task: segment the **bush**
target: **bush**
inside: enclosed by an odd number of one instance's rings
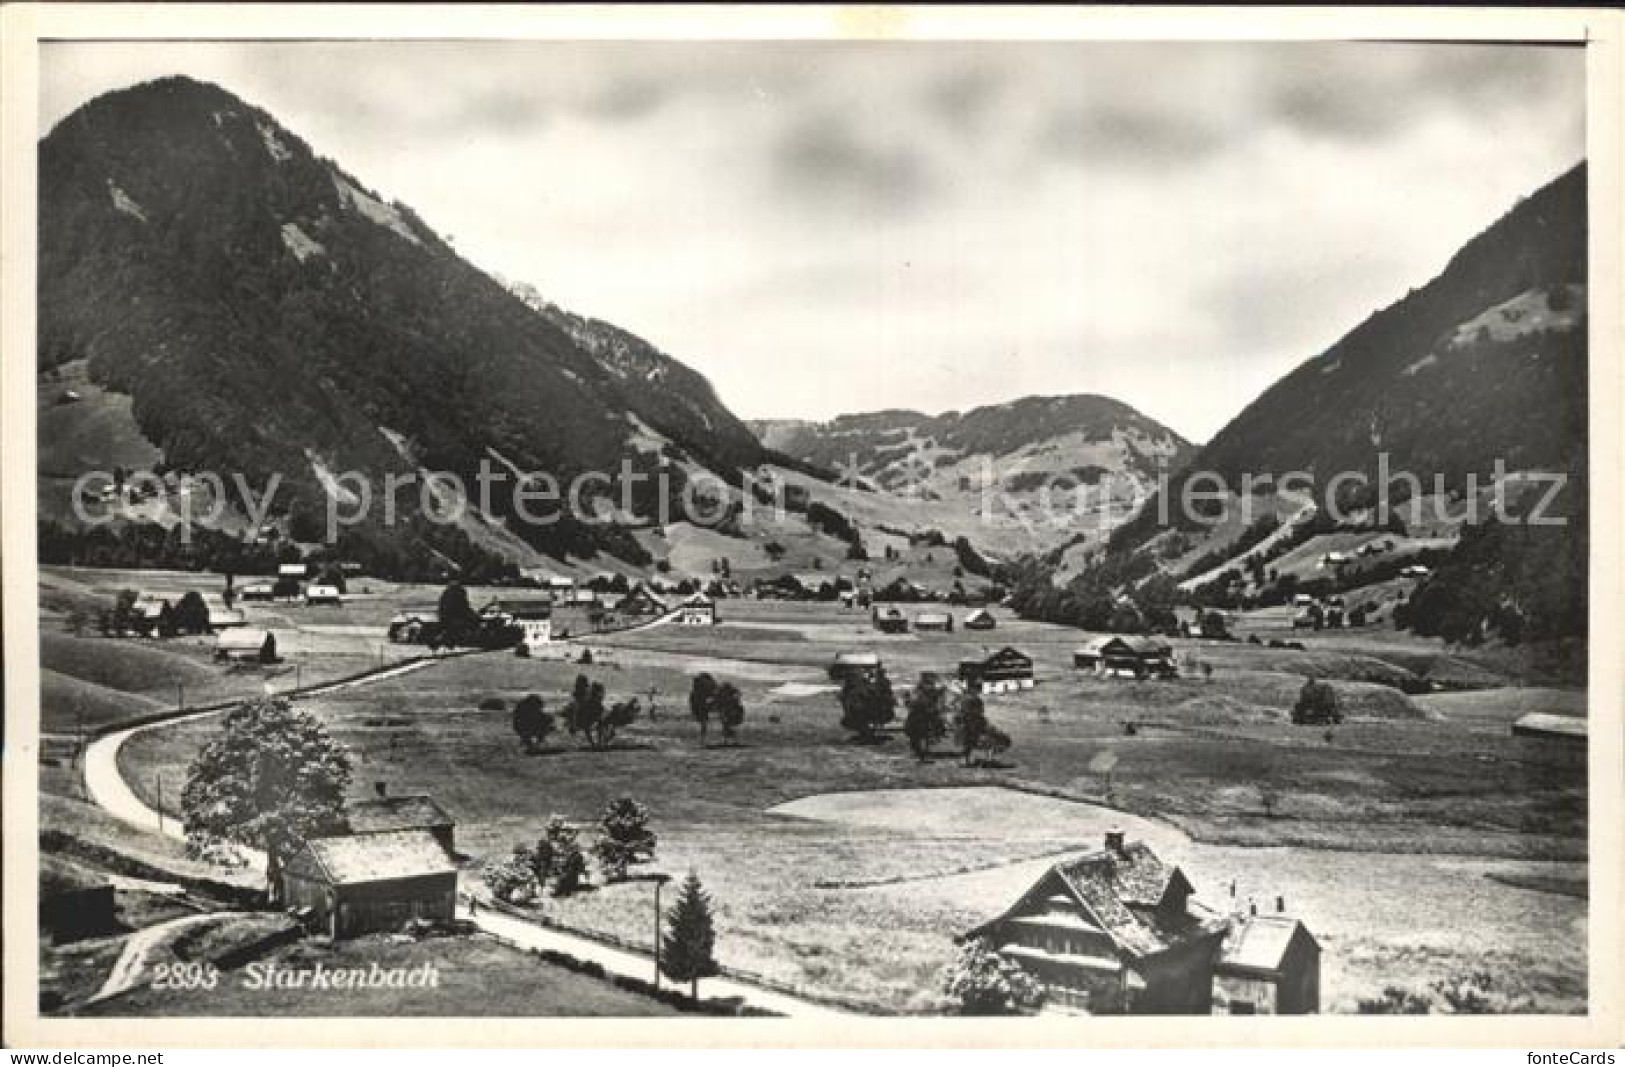
[[[1380,1014],[1413,1015],[1429,1014],[1431,1010],[1431,1002],[1424,996],[1398,986],[1387,986],[1377,998],[1359,999],[1357,1006],[1357,1013],[1369,1015]]]
[[[1327,725],[1340,724],[1343,718],[1335,691],[1329,684],[1312,679],[1306,679],[1291,713],[1292,722],[1301,725]]]
[[[498,712],[506,710],[506,705],[504,700],[499,697],[491,696],[481,700],[478,705],[479,710]]]
[[[1044,1000],[1044,986],[1017,964],[996,952],[985,940],[977,939],[965,943],[944,977],[943,991],[954,1003],[960,1015],[1010,1015],[1036,1010]]]

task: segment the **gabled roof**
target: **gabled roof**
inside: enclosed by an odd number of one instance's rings
[[[1233,923],[1222,945],[1218,966],[1224,970],[1267,976],[1278,976],[1284,968],[1289,950],[1300,935],[1318,952],[1318,944],[1299,920],[1287,915],[1275,914],[1247,916]]]
[[[1137,957],[1157,953],[1194,936],[1213,934],[1223,927],[1204,909],[1168,916],[1156,910],[1172,889],[1183,899],[1193,891],[1189,882],[1178,868],[1165,863],[1144,842],[1130,842],[1121,853],[1107,849],[1055,863],[1004,915],[972,932],[1016,917],[1037,901],[1050,898],[1059,890],[1080,904],[1122,950]]]
[[[347,820],[353,833],[372,833],[414,829],[440,829],[454,826],[456,821],[429,795],[403,795],[369,799],[349,804],[346,809]]]
[[[1171,653],[1173,647],[1166,642],[1149,636],[1128,634],[1098,636],[1085,643],[1077,651],[1085,654],[1100,655],[1113,645],[1117,645],[1136,655],[1159,655]]]
[[[679,604],[683,607],[715,607],[715,601],[702,591],[698,591],[689,596]]]
[[[450,873],[455,874],[456,868],[434,837],[427,830],[402,830],[307,840],[286,866],[290,872],[315,877],[333,885],[355,884]]]
[[[553,606],[551,601],[539,598],[508,598],[493,600],[483,608],[483,613],[498,613],[521,619],[527,618],[534,619],[551,617]]]
[[[224,630],[216,638],[215,649],[229,651],[256,651],[260,649],[269,635],[269,631],[257,628],[240,627]]]

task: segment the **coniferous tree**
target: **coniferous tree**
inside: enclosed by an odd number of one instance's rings
[[[696,874],[691,872],[681,885],[677,900],[665,917],[666,927],[662,942],[661,971],[669,978],[677,982],[688,981],[691,986],[691,999],[698,1000],[698,980],[715,975],[718,970],[714,954],[715,932],[710,898],[704,891]]]

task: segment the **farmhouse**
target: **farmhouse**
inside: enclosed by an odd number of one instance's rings
[[[914,622],[914,627],[917,632],[934,632],[949,633],[953,631],[954,621],[952,614],[947,612],[931,611],[923,611],[915,615]]]
[[[425,794],[389,796],[381,781],[377,786],[377,797],[351,803],[346,807],[345,815],[352,834],[390,833],[409,830],[429,832],[449,856],[455,856],[455,821],[433,798]]]
[[[1074,667],[1102,674],[1141,676],[1141,674],[1164,677],[1176,677],[1172,647],[1160,639],[1136,635],[1110,635],[1095,638],[1074,652]]]
[[[872,621],[875,629],[883,633],[906,633],[909,629],[909,621],[902,611],[894,607],[881,607],[877,605],[873,610]]]
[[[569,592],[574,586],[574,581],[570,577],[544,567],[527,567],[520,570],[521,577],[527,584],[552,591],[561,592]]]
[[[1033,659],[1012,647],[1006,647],[982,659],[961,661],[958,666],[958,676],[968,691],[987,694],[1008,692],[1033,688],[1035,684]]]
[[[394,642],[415,643],[419,638],[425,625],[438,623],[438,607],[431,605],[404,608],[390,619],[388,631],[388,638]]]
[[[164,609],[171,606],[168,600],[152,594],[141,594],[132,605],[131,610],[133,615],[155,625],[159,620]]]
[[[1511,733],[1516,736],[1571,743],[1585,746],[1588,738],[1587,721],[1584,717],[1535,712],[1523,715],[1512,724]]]
[[[311,925],[324,930],[336,940],[375,932],[397,930],[411,919],[448,925],[453,919],[458,869],[429,830],[411,829],[306,840],[280,870],[281,902],[305,913]]]
[[[324,584],[313,583],[306,588],[304,596],[306,605],[341,605],[343,598],[342,594],[336,586]]]
[[[641,582],[631,590],[615,604],[614,610],[621,614],[638,617],[653,617],[667,614],[670,610],[668,603],[646,585]]]
[[[1227,1014],[1313,1014],[1319,1012],[1320,945],[1300,921],[1283,913],[1267,915],[1251,915],[1235,918],[1225,938],[1214,970],[1213,1012]]]
[[[996,626],[995,617],[985,608],[979,608],[966,615],[963,624],[964,629],[980,631],[993,630]]]
[[[275,589],[274,584],[268,581],[261,581],[252,583],[243,587],[240,593],[241,599],[245,601],[272,601],[275,597]]]
[[[867,677],[877,674],[882,668],[882,662],[878,653],[850,651],[838,653],[830,664],[828,670],[829,677],[834,681],[843,682],[850,676]]]
[[[274,638],[270,632],[260,628],[236,627],[220,632],[216,638],[214,656],[217,660],[242,661],[259,661],[267,645],[274,653],[275,647]]]
[[[673,616],[673,622],[682,625],[713,625],[717,623],[716,604],[714,600],[702,592],[697,592],[678,604]]]
[[[1053,1008],[1099,1014],[1208,1014],[1212,1009],[1214,964],[1230,924],[1224,917],[1190,900],[1194,887],[1177,867],[1166,864],[1143,842],[1126,842],[1122,831],[1110,831],[1102,850],[1056,863],[997,918],[969,932],[1026,969],[1048,987],[1047,1001]]]
[[[39,861],[40,879],[38,908],[39,930],[57,944],[109,933],[117,928],[114,889],[111,883],[84,867],[50,854],[41,854]]]
[[[538,598],[496,600],[485,606],[481,614],[487,618],[500,620],[519,629],[521,633],[520,641],[529,649],[534,650],[552,641],[552,616],[553,606],[550,600]]]

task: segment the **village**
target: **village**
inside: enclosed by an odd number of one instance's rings
[[[1203,610],[1181,619],[1174,635],[1088,634],[1019,620],[995,602],[923,593],[909,604],[878,600],[864,573],[841,576],[834,600],[787,598],[783,581],[688,583],[529,575],[525,588],[398,587],[338,563],[282,564],[274,576],[237,580],[164,573],[133,589],[119,576],[62,570],[45,586],[52,645],[174,650],[191,694],[155,676],[133,685],[149,712],[89,722],[81,709],[54,749],[73,792],[148,831],[184,837],[181,791],[226,710],[259,688],[318,718],[357,762],[336,836],[298,836],[277,859],[225,842],[216,874],[264,896],[246,948],[233,940],[217,957],[234,965],[304,943],[363,945],[404,932],[557,938],[646,996],[669,996],[684,983],[652,961],[646,890],[691,876],[708,905],[705,961],[685,971],[695,988],[681,1010],[799,1012],[960,1011],[1283,1014],[1378,1009],[1396,994],[1361,977],[1354,959],[1382,952],[1369,912],[1353,917],[1289,864],[1258,865],[1244,843],[1267,839],[1314,850],[1345,817],[1317,815],[1328,781],[1309,769],[1350,744],[1350,760],[1380,744],[1384,764],[1419,746],[1474,746],[1584,775],[1573,719],[1558,706],[1461,729],[1398,690],[1370,682],[1396,637],[1342,628],[1317,641],[1260,636],[1298,632],[1297,604],[1256,618]],[[763,938],[750,917],[786,891],[766,878],[738,886],[736,832],[713,829],[704,781],[748,763],[773,776],[743,793],[780,863],[839,840],[849,856],[809,889],[858,910],[822,951],[842,954],[845,938],[879,936],[868,916],[901,887],[944,892],[939,905],[888,934],[896,959],[877,975],[808,969],[818,925]],[[120,876],[97,875],[80,842],[50,860],[41,931],[57,946],[105,937]],[[1564,870],[1572,851],[1483,845],[1465,825],[1436,832],[1430,847],[1498,853],[1488,866]],[[527,763],[548,769],[530,833],[547,845],[538,861],[496,784],[471,785],[484,774],[528,778]],[[592,816],[619,803],[639,812],[621,860],[603,837],[586,848]],[[1189,745],[1209,795],[1195,798],[1145,746]],[[141,984],[97,992],[85,1011],[151,1011],[159,996]],[[577,729],[588,750],[619,761],[615,774],[559,779]],[[1325,674],[1336,711],[1311,711],[1280,669]],[[1374,857],[1349,848],[1405,849],[1403,822],[1374,840],[1337,843],[1325,859]],[[959,827],[951,815],[958,795],[992,806],[985,829]],[[1439,653],[1438,674],[1478,669]],[[599,691],[594,712],[579,707],[584,685]],[[1238,769],[1214,780],[1213,755]],[[1384,810],[1381,795],[1360,798],[1364,810]],[[104,778],[111,744],[114,808]]]

